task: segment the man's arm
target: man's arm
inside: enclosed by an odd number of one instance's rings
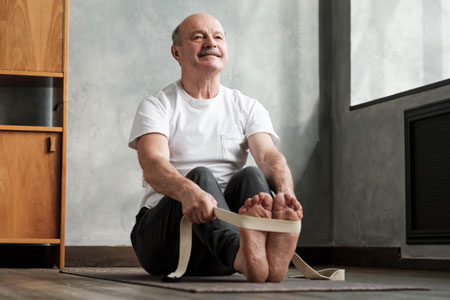
[[[258,133],[251,135],[248,139],[249,148],[259,168],[262,172],[268,182],[271,189],[277,193],[283,193],[285,197],[292,198],[296,198],[294,191],[294,188],[292,175],[285,158],[281,152],[277,149],[272,140],[270,134],[266,133]],[[301,204],[300,206],[300,210],[302,213]]]
[[[137,144],[138,158],[143,171],[145,180],[149,183],[156,192],[167,196],[181,202],[183,214],[189,222],[198,223],[203,223],[214,219],[213,208],[217,206],[217,203],[213,196],[203,190],[196,184],[190,180],[182,176],[169,162],[170,156],[167,137],[158,133],[151,133],[140,137]]]

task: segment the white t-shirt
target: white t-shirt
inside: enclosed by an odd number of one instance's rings
[[[268,112],[258,101],[242,94],[237,90],[227,88],[221,85],[217,96],[211,99],[195,99],[185,92],[179,80],[141,102],[137,110],[132,128],[128,146],[137,149],[137,139],[141,136],[148,133],[160,133],[167,136],[170,154],[170,163],[184,176],[195,167],[202,166],[209,168],[216,178],[223,191],[230,178],[245,165],[248,155],[247,139],[252,135],[259,132],[270,133],[273,141],[277,145],[279,138],[273,128]],[[146,183],[146,192],[140,206],[154,207],[163,196],[155,192],[151,186]]]

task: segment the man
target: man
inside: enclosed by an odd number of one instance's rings
[[[142,102],[137,111],[130,138],[129,147],[136,149],[145,180],[148,184],[131,236],[133,246],[140,262],[146,271],[154,275],[165,275],[175,270],[178,262],[179,238],[179,225],[182,215],[193,223],[193,242],[191,256],[186,274],[197,275],[222,275],[240,272],[253,282],[279,282],[284,278],[297,243],[298,234],[270,233],[236,228],[214,218],[214,207],[219,207],[250,216],[297,221],[303,217],[302,209],[294,194],[292,177],[284,157],[274,145],[279,139],[273,129],[268,113],[258,102],[220,84],[220,73],[227,63],[227,45],[224,30],[218,20],[208,14],[196,14],[186,18],[174,31],[171,52],[181,68],[181,80],[170,85]],[[258,166],[244,168],[249,148]],[[272,190],[277,195],[272,199]]]

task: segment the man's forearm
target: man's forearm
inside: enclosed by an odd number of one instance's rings
[[[144,178],[152,187],[156,192],[170,197],[173,199],[180,201],[183,199],[183,194],[194,191],[199,188],[196,184],[181,175],[169,161],[170,154],[169,151],[167,138],[161,134],[156,133],[145,135],[139,138],[137,145],[139,163],[143,171]]]
[[[208,193],[202,190],[197,184],[181,175],[169,161],[170,155],[166,137],[160,134],[147,134],[139,139],[137,147],[138,149],[138,156],[139,162],[143,170],[145,179],[152,187],[157,192],[180,202],[182,206],[182,211],[187,220],[194,223],[203,223],[214,219],[214,212],[213,208],[217,206],[217,201]]]
[[[176,200],[180,201],[185,193],[194,192],[198,187],[195,183],[184,177],[164,158],[154,158],[150,160],[147,160],[145,164],[141,164],[144,174],[144,178],[152,187],[156,192],[170,197]]]
[[[272,190],[277,193],[282,192],[287,193],[294,194],[294,189],[292,175],[286,161],[285,157],[278,151],[274,151],[267,155],[264,160],[262,164],[259,166],[262,171]]]

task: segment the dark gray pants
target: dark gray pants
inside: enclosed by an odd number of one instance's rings
[[[131,234],[131,241],[136,254],[143,268],[152,275],[166,275],[174,271],[178,265],[179,247],[179,226],[182,215],[182,208],[181,203],[166,196],[161,199],[157,206],[150,209],[142,208],[136,218],[136,223]],[[236,227],[216,219],[216,220],[202,224],[193,224],[192,251],[186,275],[226,275],[234,273],[233,265],[239,246],[239,232]],[[271,193],[270,188],[261,171],[255,167],[248,167],[241,170],[232,177],[223,193],[210,170],[204,167],[197,167],[186,176],[215,198],[218,203],[218,207],[237,212],[247,199],[261,192]]]

